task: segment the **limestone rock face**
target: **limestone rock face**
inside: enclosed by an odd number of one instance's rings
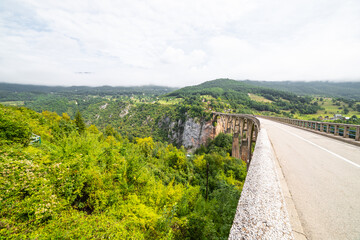
[[[180,120],[176,122],[169,122],[165,120],[169,119],[163,119],[168,123],[169,129],[169,133],[168,138],[174,143],[178,145],[183,145],[186,149],[190,150],[194,150],[199,147],[203,144],[205,145],[209,138],[213,138],[214,134],[214,128],[211,121],[207,122],[202,120],[198,120],[193,118],[187,118],[185,122],[183,122]]]
[[[212,125],[212,121],[209,121],[202,124],[201,133],[200,135],[198,147],[202,146],[201,145],[201,144],[205,144],[208,140],[209,138],[212,139],[216,136],[215,135],[214,126]]]
[[[202,127],[200,123],[195,122],[194,119],[190,118],[191,119],[187,119],[184,125],[184,130],[182,136],[182,145],[186,148],[188,149],[195,148],[199,145],[199,143],[201,132]]]
[[[187,150],[192,151],[201,146],[202,144],[205,145],[209,138],[214,138],[215,128],[212,123],[212,121],[207,122],[203,120],[195,118],[191,118],[187,116],[184,121],[180,119],[176,121],[170,119],[169,117],[165,116],[158,123],[158,127],[162,128],[168,132],[168,137],[169,141],[178,146],[184,146]]]

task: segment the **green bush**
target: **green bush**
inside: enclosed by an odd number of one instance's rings
[[[25,145],[27,145],[30,141],[31,131],[29,126],[23,119],[20,114],[10,110],[11,108],[8,109],[4,108],[0,108],[0,138],[3,142],[14,143],[19,143]]]

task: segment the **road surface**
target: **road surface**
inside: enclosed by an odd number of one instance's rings
[[[265,119],[261,119],[261,127],[266,129],[269,137],[282,170],[297,211],[307,239],[351,239],[360,240],[360,147],[355,146],[307,131]]]

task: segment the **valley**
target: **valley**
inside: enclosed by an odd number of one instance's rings
[[[0,156],[1,186],[0,235],[10,238],[76,238],[83,237],[87,238],[178,239],[227,239],[246,175],[246,163],[240,159],[232,157],[232,136],[228,134],[213,135],[216,124],[212,118],[212,112],[248,114],[359,124],[360,102],[354,98],[340,98],[323,95],[304,95],[253,85],[246,81],[238,81],[227,79],[219,79],[193,86],[177,89],[155,86],[126,88],[106,87],[91,88],[87,87],[65,87],[23,86],[0,84]],[[41,142],[29,143],[33,135],[41,137]]]

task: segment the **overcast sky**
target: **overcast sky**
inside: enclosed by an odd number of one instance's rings
[[[263,80],[317,80],[360,81],[360,0],[354,0],[167,0],[22,0],[0,0],[0,82],[41,84],[50,85],[139,85],[150,84],[174,86],[194,85],[209,80],[220,78]]]

